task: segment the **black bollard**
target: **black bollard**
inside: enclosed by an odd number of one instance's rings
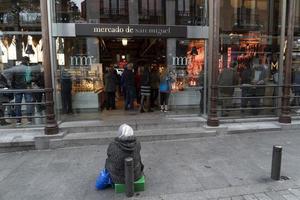
[[[271,177],[274,180],[280,180],[281,163],[282,151],[282,146],[274,145],[273,148],[272,162]]]
[[[133,162],[133,158],[129,157],[125,159],[125,188],[126,196],[128,197],[132,197],[134,194],[134,175]]]

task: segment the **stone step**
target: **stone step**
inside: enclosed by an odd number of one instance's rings
[[[144,142],[162,140],[173,140],[186,139],[206,137],[215,136],[218,134],[215,130],[207,130],[200,128],[189,128],[165,129],[139,130],[135,131],[135,135],[140,141]],[[64,138],[58,139],[54,139],[50,140],[49,147],[52,148],[59,148],[75,146],[94,145],[98,145],[109,144],[116,136],[116,129],[115,131],[97,132],[91,132],[71,133],[67,134]]]
[[[181,118],[176,118],[166,120],[158,119],[153,119],[133,121],[125,121],[127,120],[119,121],[111,121],[108,123],[101,121],[95,121],[83,122],[79,121],[75,122],[67,122],[60,125],[60,130],[66,132],[72,133],[93,132],[115,131],[118,130],[119,126],[124,123],[126,123],[130,126],[135,130],[148,130],[159,129],[180,128],[184,128],[199,127],[206,123],[205,122],[205,121],[197,119]]]

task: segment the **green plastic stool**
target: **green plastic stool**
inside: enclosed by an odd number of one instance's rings
[[[134,182],[134,192],[138,192],[146,190],[145,189],[145,178],[143,175],[140,179]],[[114,184],[115,192],[118,193],[124,193],[125,191],[125,184]]]

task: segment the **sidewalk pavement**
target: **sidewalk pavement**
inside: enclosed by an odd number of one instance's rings
[[[254,200],[295,200],[300,199],[300,136],[298,131],[285,131],[276,131],[254,132],[241,134],[221,135],[214,137],[205,137],[197,139],[158,141],[142,143],[142,159],[145,166],[146,186],[146,191],[135,194],[132,199],[141,200],[192,200],[196,199],[205,200],[211,199]],[[72,200],[127,199],[124,194],[115,194],[113,190],[96,191],[94,187],[96,176],[105,163],[107,145],[97,145],[93,146],[76,147],[50,150],[7,153],[0,154],[0,200]],[[275,144],[283,145],[282,174],[290,179],[288,180],[274,181],[270,179],[272,148]]]

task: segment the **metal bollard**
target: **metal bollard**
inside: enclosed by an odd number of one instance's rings
[[[134,194],[134,175],[133,162],[133,158],[129,157],[125,159],[125,188],[126,196],[128,197],[132,197]]]
[[[271,178],[274,180],[280,180],[281,163],[282,151],[282,146],[274,145],[273,148],[272,161]]]

